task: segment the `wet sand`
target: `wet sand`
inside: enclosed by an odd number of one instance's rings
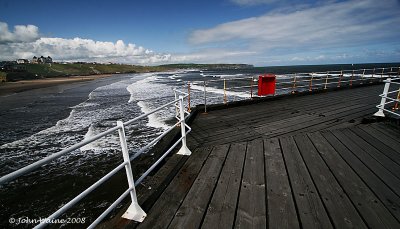
[[[8,82],[0,84],[0,96],[3,96],[21,92],[29,90],[42,88],[54,86],[63,84],[88,81],[113,76],[110,74],[105,74],[103,75],[76,76],[66,77],[49,78],[32,80],[23,80],[15,82]]]

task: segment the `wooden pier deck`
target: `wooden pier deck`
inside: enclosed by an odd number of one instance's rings
[[[130,226],[141,228],[315,228],[400,228],[400,132],[398,126],[385,123],[362,124],[362,117],[371,117],[379,100],[378,94],[382,91],[383,85],[377,85],[303,96],[288,97],[251,105],[213,111],[206,114],[199,114],[191,125],[193,129],[189,141],[193,154],[184,161],[174,177],[165,186],[160,195],[147,210],[148,215],[144,222]]]

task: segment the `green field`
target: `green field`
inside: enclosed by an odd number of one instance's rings
[[[138,73],[149,72],[164,71],[172,69],[167,67],[153,66],[138,66],[134,65],[106,64],[75,63],[61,64],[55,63],[50,64],[23,64],[24,69],[22,70],[16,71],[0,72],[0,76],[6,76],[8,81],[14,81],[26,79],[35,79],[55,77],[78,76],[104,74],[129,73]]]

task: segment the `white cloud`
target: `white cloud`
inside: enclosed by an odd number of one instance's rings
[[[39,37],[38,27],[37,27],[33,25],[18,25],[14,26],[14,30],[13,32],[9,31],[8,25],[4,22],[0,22],[0,44],[10,43],[25,42],[31,42],[37,40]]]
[[[267,50],[280,48],[291,49],[307,49],[355,46],[361,46],[365,44],[376,44],[389,40],[393,41],[400,35],[398,30],[396,29],[400,23],[399,4],[397,0],[383,0],[378,4],[373,0],[366,0],[362,1],[355,0],[351,1],[332,3],[315,7],[289,12],[275,12],[256,17],[220,24],[212,28],[194,31],[189,38],[189,42],[196,45],[222,44],[240,42],[246,44],[247,48],[251,50]],[[252,0],[237,0],[245,2]]]
[[[38,33],[38,27],[32,25],[22,26],[15,26],[14,33],[8,32],[8,27],[6,23],[0,22],[0,60],[10,60],[20,58],[25,58],[29,59],[36,55],[52,56],[56,61],[83,61],[112,62],[138,64],[157,64],[171,62],[171,54],[156,53],[151,50],[130,43],[126,44],[121,40],[114,42],[97,41],[90,39],[75,38],[71,39],[43,37],[39,38]]]

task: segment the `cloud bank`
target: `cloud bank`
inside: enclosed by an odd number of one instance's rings
[[[58,38],[40,37],[38,27],[31,25],[19,25],[15,26],[14,32],[10,32],[6,23],[0,21],[0,60],[9,60],[21,58],[31,59],[35,55],[51,56],[57,61],[83,61],[112,62],[138,64],[156,64],[168,62],[172,59],[170,54],[155,53],[151,50],[130,43],[126,44],[121,40],[114,42],[97,41],[90,39],[76,38],[70,39]]]

